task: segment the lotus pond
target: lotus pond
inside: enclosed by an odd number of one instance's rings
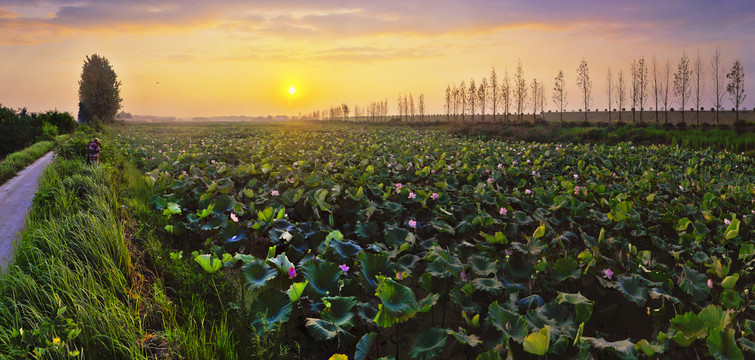
[[[755,163],[751,158],[725,152],[695,151],[669,146],[535,144],[491,141],[453,136],[445,133],[394,128],[365,129],[319,125],[182,124],[178,125],[132,124],[116,129],[117,146],[145,172],[145,180],[156,190],[150,206],[169,220],[164,232],[187,254],[175,253],[175,261],[185,261],[223,281],[239,283],[237,300],[229,308],[247,321],[250,333],[282,332],[299,345],[305,358],[326,358],[343,353],[350,359],[396,359],[613,358],[694,358],[739,359],[755,357],[755,281],[751,272],[755,263]]]

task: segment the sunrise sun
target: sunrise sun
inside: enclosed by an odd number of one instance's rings
[[[293,86],[292,86],[288,89],[288,93],[291,95],[294,95],[296,92],[296,88]]]

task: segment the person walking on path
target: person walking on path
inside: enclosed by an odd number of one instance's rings
[[[88,148],[88,154],[87,163],[89,164],[94,163],[98,163],[99,161],[99,153],[101,149],[101,144],[98,138],[96,137],[95,137],[92,142],[89,143]]]

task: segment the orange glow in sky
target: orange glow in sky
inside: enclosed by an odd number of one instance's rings
[[[336,1],[210,1],[144,0],[121,2],[48,0],[27,2],[0,0],[0,105],[37,111],[55,109],[77,113],[78,81],[85,56],[96,53],[108,58],[122,83],[123,110],[134,114],[183,117],[227,115],[295,115],[346,103],[361,106],[388,98],[390,114],[395,112],[397,93],[425,94],[428,113],[442,113],[445,86],[488,76],[494,65],[501,79],[506,69],[511,74],[520,59],[528,82],[534,77],[545,83],[548,105],[555,75],[563,68],[569,96],[568,109],[580,107],[575,72],[582,57],[590,66],[595,107],[604,108],[606,69],[628,71],[633,58],[654,56],[675,66],[684,50],[693,59],[699,51],[707,67],[715,47],[721,50],[727,69],[736,57],[743,61],[746,73],[755,73],[755,21],[755,6],[751,1],[691,2],[685,0],[613,2],[598,0],[570,1],[459,1],[440,0],[360,2]],[[753,82],[747,82],[747,93],[753,93]],[[745,105],[752,107],[752,94]]]

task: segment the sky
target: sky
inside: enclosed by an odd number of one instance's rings
[[[122,109],[133,114],[182,117],[238,115],[295,115],[342,104],[364,106],[388,98],[389,113],[395,113],[398,93],[425,94],[428,113],[443,113],[445,87],[488,77],[494,66],[500,78],[521,62],[527,82],[535,78],[545,83],[548,110],[556,108],[550,99],[555,76],[563,69],[567,86],[567,109],[581,108],[575,73],[581,59],[587,60],[593,85],[591,108],[607,108],[606,71],[628,73],[633,59],[656,57],[660,67],[668,60],[673,71],[684,52],[694,61],[698,52],[709,75],[711,56],[717,47],[721,52],[723,67],[728,70],[736,58],[742,61],[746,75],[755,74],[755,3],[751,0],[418,0],[345,1],[237,0],[0,0],[0,105],[37,111],[56,109],[77,114],[78,83],[85,58],[96,53],[108,59],[121,82]],[[745,76],[747,109],[755,106],[755,80]],[[292,96],[287,91],[292,85],[298,91]],[[727,96],[724,107],[732,106]],[[713,106],[706,97],[705,107]]]

